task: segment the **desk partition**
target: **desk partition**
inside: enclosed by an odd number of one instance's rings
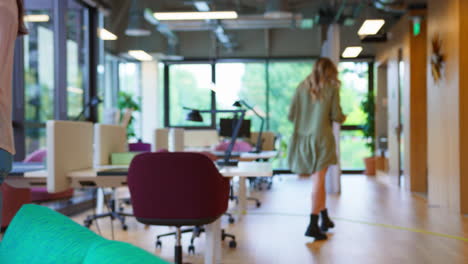
[[[124,126],[117,125],[95,124],[94,127],[95,160],[94,161],[94,166],[110,165],[111,155],[113,153],[125,152],[128,151],[127,145],[127,141],[126,130]]]
[[[70,188],[70,182],[67,176],[68,172],[89,168],[93,166],[93,127],[92,123],[86,122],[56,121],[47,121],[46,129],[47,133],[47,148],[48,152],[47,163],[47,190],[52,193],[64,191]]]

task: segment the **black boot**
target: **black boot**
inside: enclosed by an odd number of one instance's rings
[[[333,222],[329,217],[328,214],[327,209],[325,209],[320,212],[321,216],[321,223],[320,227],[323,232],[327,232],[329,228],[334,228],[335,226]]]
[[[312,237],[316,239],[314,240],[325,240],[327,239],[327,235],[325,234],[319,229],[318,224],[318,215],[311,214],[310,217],[310,222],[308,227],[305,233],[305,236]]]

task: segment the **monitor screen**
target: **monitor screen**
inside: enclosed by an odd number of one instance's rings
[[[219,135],[223,137],[231,137],[238,119],[235,119],[221,118],[220,121]],[[246,137],[246,138],[250,137],[250,131],[251,121],[252,120],[244,119],[242,123],[241,127],[239,131],[238,137]]]

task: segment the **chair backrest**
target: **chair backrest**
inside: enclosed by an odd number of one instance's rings
[[[211,160],[206,156],[200,153],[178,152],[162,152],[158,153],[144,153],[135,157],[130,164],[128,175],[128,185],[130,190],[134,214],[139,221],[147,224],[180,226],[187,225],[207,224],[215,220],[227,210],[229,191],[229,180],[221,175]]]
[[[26,157],[23,162],[44,162],[47,155],[47,150],[44,148],[40,149],[39,149],[26,156]]]

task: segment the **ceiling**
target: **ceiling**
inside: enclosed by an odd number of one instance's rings
[[[241,56],[237,53],[248,55],[253,55],[240,50],[248,51],[252,41],[274,35],[278,42],[273,44],[270,40],[262,40],[267,45],[287,45],[280,50],[292,49],[288,39],[292,42],[300,42],[302,38],[313,46],[306,53],[311,56],[319,56],[322,37],[322,29],[325,24],[337,23],[342,25],[341,36],[343,46],[350,45],[364,45],[364,55],[375,55],[373,43],[362,43],[356,33],[364,20],[368,18],[382,18],[387,20],[382,32],[388,31],[395,22],[410,8],[419,8],[428,0],[207,0],[203,2],[208,6],[210,11],[221,11],[234,10],[239,14],[239,18],[235,20],[199,21],[168,21],[160,22],[176,36],[179,41],[176,53],[190,57],[218,55],[224,52],[228,56]],[[140,46],[146,48],[150,52],[167,53],[168,45],[164,39],[167,35],[162,32],[158,26],[146,25],[153,30],[153,34],[148,37],[135,38],[126,36],[124,32],[128,24],[129,10],[136,8],[140,10],[148,8],[154,12],[199,11],[192,0],[105,0],[112,11],[106,19],[106,26],[120,37],[118,43],[110,43],[107,47],[116,52],[124,52],[129,49],[134,49]],[[213,48],[222,47],[214,52],[207,53],[187,52],[186,49],[192,45],[180,41],[189,41],[193,39],[205,39],[205,43],[199,43],[197,47]],[[223,33],[228,40],[221,41],[222,37],[218,36],[216,28],[221,28]],[[218,45],[212,45],[214,38]],[[284,35],[284,39],[279,35]]]

